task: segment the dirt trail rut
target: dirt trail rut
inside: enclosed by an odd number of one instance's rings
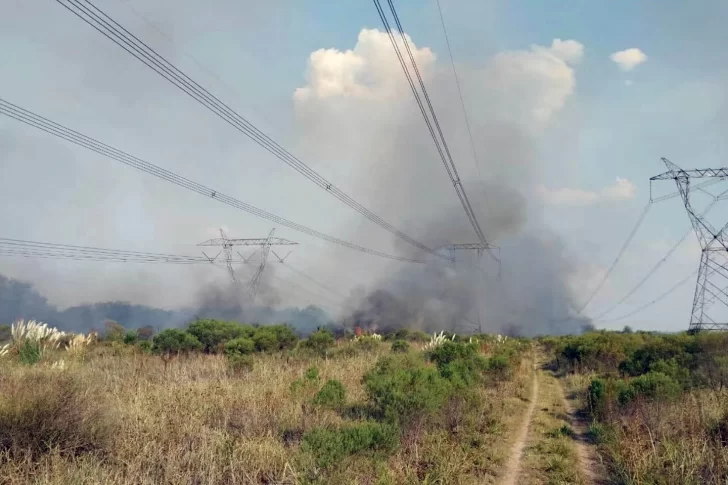
[[[506,466],[502,479],[499,483],[502,485],[515,485],[518,477],[524,447],[527,441],[534,411],[538,400],[539,392],[539,381],[538,374],[534,372],[532,388],[532,394],[530,403],[524,417],[524,421],[523,426],[513,446],[510,458]]]
[[[563,386],[559,383],[561,388],[566,411],[568,415],[571,426],[575,433],[575,447],[580,464],[584,481],[584,485],[601,485],[607,483],[602,479],[605,475],[603,467],[596,457],[596,452],[593,446],[589,444],[588,438],[588,428],[587,421],[575,411],[571,403],[567,397]]]

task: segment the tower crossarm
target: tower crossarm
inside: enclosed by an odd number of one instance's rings
[[[299,243],[282,238],[276,237],[269,238],[261,238],[239,239],[230,239],[216,238],[208,240],[198,244],[197,246],[221,246],[225,245],[236,246],[259,246],[263,245],[278,246],[298,245]]]

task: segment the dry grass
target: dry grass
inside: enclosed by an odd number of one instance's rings
[[[385,460],[354,456],[347,459],[345,467],[324,476],[299,447],[303,432],[321,426],[338,426],[346,419],[335,412],[310,406],[307,396],[292,393],[291,384],[313,365],[319,369],[321,383],[333,378],[344,384],[350,404],[366,400],[360,377],[374,365],[378,355],[387,353],[390,346],[383,344],[374,351],[325,360],[316,358],[289,358],[282,355],[256,355],[254,369],[241,375],[231,374],[222,356],[196,355],[174,359],[166,367],[162,360],[121,346],[92,348],[84,361],[72,361],[65,370],[52,369],[46,364],[29,367],[5,360],[0,368],[0,427],[14,420],[19,427],[0,429],[0,484],[194,484],[403,483],[496,483],[497,471],[508,455],[508,438],[518,426],[528,392],[530,364],[525,361],[514,380],[482,391],[485,406],[474,414],[473,426],[462,430],[435,429],[425,433],[415,449],[403,448]],[[54,439],[41,439],[26,432],[33,429],[49,429]]]
[[[580,484],[584,483],[582,478],[572,430],[569,424],[569,420],[563,397],[562,391],[556,378],[549,372],[541,370],[538,374],[540,392],[529,436],[529,442],[524,452],[522,471],[518,481],[522,484],[534,485],[547,484]]]

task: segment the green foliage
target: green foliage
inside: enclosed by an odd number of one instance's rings
[[[639,397],[643,398],[649,401],[666,400],[673,400],[681,393],[681,388],[679,384],[670,377],[660,372],[650,372],[630,380],[627,386],[619,390],[618,399],[620,404],[624,406]]]
[[[442,377],[446,378],[454,385],[458,387],[469,387],[480,382],[488,365],[488,361],[479,353],[475,344],[448,341],[433,349],[429,354],[430,360],[435,363]]]
[[[375,350],[380,347],[380,340],[370,336],[363,336],[358,338],[355,342],[356,347],[360,350],[368,352]]]
[[[302,347],[310,350],[321,356],[325,356],[328,354],[328,350],[333,346],[335,341],[332,333],[327,329],[320,329],[313,333],[305,340],[301,342]]]
[[[226,356],[228,367],[234,374],[241,374],[252,371],[254,366],[254,360],[252,355],[237,353],[231,353]],[[246,339],[239,339],[242,340],[248,340]]]
[[[294,348],[298,342],[298,338],[294,331],[290,326],[281,324],[282,325],[271,325],[263,328],[271,330],[275,335],[277,343],[277,350],[289,350]]]
[[[313,400],[313,404],[335,410],[341,410],[346,403],[346,389],[340,381],[336,380],[328,380],[321,389],[315,396]]]
[[[246,338],[238,338],[228,341],[225,345],[225,353],[227,356],[236,355],[245,355],[252,354],[255,350],[255,344],[252,339]]]
[[[253,340],[255,348],[258,352],[269,352],[278,349],[278,344],[275,332],[267,328],[262,327],[258,328],[253,336]]]
[[[376,415],[383,419],[404,424],[408,424],[416,418],[424,418],[440,409],[449,398],[451,394],[451,386],[448,380],[442,377],[437,369],[428,366],[417,356],[407,354],[380,358],[374,368],[363,376],[363,383],[370,402]]]
[[[391,347],[391,351],[397,353],[406,353],[409,351],[410,347],[406,340],[398,339],[393,342]]]
[[[184,331],[177,329],[165,329],[154,337],[152,349],[154,353],[167,355],[185,353],[196,350],[201,350],[203,346],[196,337]]]
[[[153,344],[151,340],[139,340],[137,343],[138,348],[144,353],[152,353]]]
[[[369,422],[365,422],[360,424],[339,429],[316,428],[304,434],[302,442],[302,451],[309,453],[315,458],[317,466],[326,469],[340,462],[347,457],[355,454],[378,455],[385,456],[395,451],[399,445],[399,432],[395,425]]]
[[[27,365],[33,365],[37,363],[42,359],[43,353],[41,345],[37,342],[26,340],[19,349],[18,355],[20,363]]]
[[[123,343],[127,345],[133,345],[137,342],[138,336],[136,331],[128,331],[124,334],[123,339]]]
[[[306,381],[311,382],[316,382],[320,379],[319,372],[317,368],[312,366],[308,368],[305,372],[303,377]]]
[[[316,367],[309,367],[302,377],[292,382],[291,387],[291,392],[294,396],[298,395],[309,396],[313,393],[318,386],[320,379],[319,372]]]
[[[195,337],[202,344],[204,352],[213,353],[221,351],[225,342],[239,338],[251,338],[255,332],[255,328],[249,325],[243,325],[236,322],[211,319],[198,319],[189,325],[187,332]]]

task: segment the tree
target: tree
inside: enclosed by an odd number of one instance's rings
[[[149,325],[145,326],[137,329],[137,336],[139,340],[151,340],[155,332],[153,327]]]
[[[309,338],[302,343],[303,346],[323,356],[327,354],[329,348],[333,346],[335,341],[332,333],[327,329],[320,329],[310,335]]]
[[[222,349],[224,343],[231,340],[239,338],[251,338],[255,332],[255,328],[249,325],[243,325],[237,322],[209,319],[198,319],[189,325],[187,331],[192,335],[196,337],[202,345],[205,352],[214,353]]]
[[[196,337],[184,331],[177,329],[167,329],[157,334],[153,339],[153,345],[152,349],[154,353],[169,356],[173,354],[179,354],[201,349],[202,345]]]

